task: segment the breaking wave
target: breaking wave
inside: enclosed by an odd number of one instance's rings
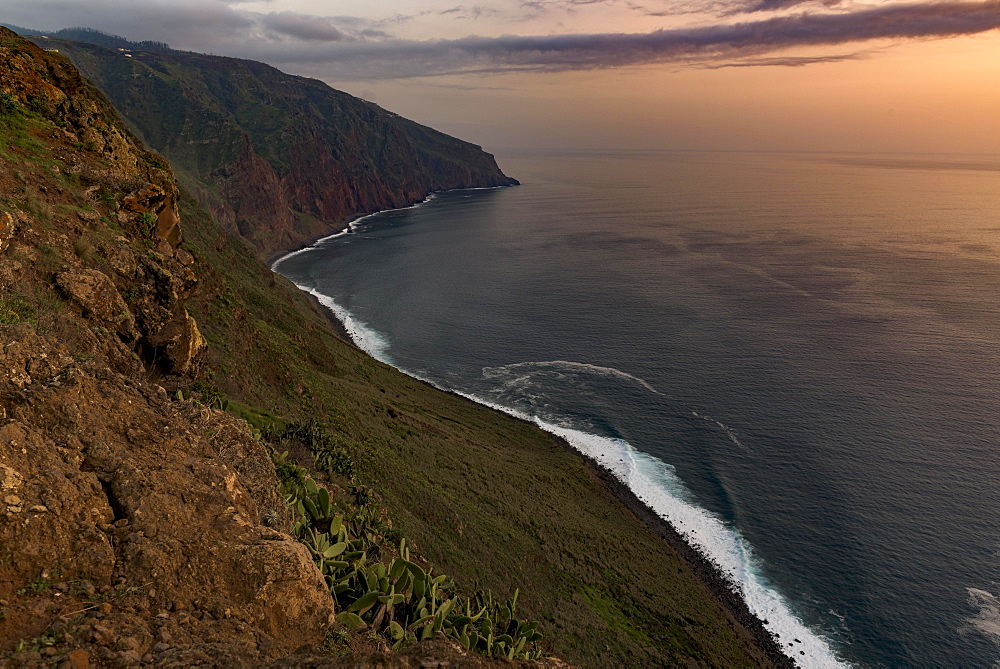
[[[959,630],[974,629],[988,638],[995,643],[1000,644],[1000,598],[985,590],[974,588],[967,588],[969,604],[977,610],[977,614],[968,620],[969,626]]]
[[[529,378],[532,373],[541,370],[551,370],[557,372],[576,374],[583,373],[620,379],[634,382],[654,394],[662,394],[650,384],[641,378],[614,368],[582,363],[556,360],[558,361],[528,362],[523,362],[496,367],[484,368],[483,373],[484,378],[502,380],[506,385],[515,384]]]
[[[696,411],[691,411],[692,415],[717,426],[729,439],[732,443],[741,449],[750,453],[755,451],[742,441],[736,431],[727,425],[709,416],[701,414]]]
[[[279,266],[286,260],[319,248],[327,242],[345,235],[355,233],[364,222],[374,217],[395,211],[400,211],[423,205],[438,197],[439,193],[430,193],[421,201],[407,206],[394,209],[380,211],[361,216],[348,223],[344,229],[320,238],[309,244],[298,249],[282,255],[271,263],[271,270],[280,274]],[[300,289],[312,293],[312,289],[306,288],[301,285],[296,284]],[[479,189],[467,189],[471,190],[481,190]]]
[[[368,355],[380,361],[390,365],[394,365],[388,353],[389,343],[385,337],[354,316],[348,310],[337,303],[330,297],[313,288],[308,288],[295,284],[301,289],[313,296],[333,313],[342,324],[345,330],[355,344]]]
[[[782,596],[765,582],[753,550],[738,531],[707,510],[697,506],[673,467],[653,456],[638,451],[625,440],[605,437],[539,419],[471,394],[458,392],[463,396],[508,414],[534,423],[544,430],[563,438],[574,448],[609,470],[632,490],[643,503],[671,524],[691,544],[733,578],[749,608],[777,638],[785,653],[802,668],[846,667],[850,665],[837,658],[826,639],[808,628],[791,610]]]
[[[600,436],[545,420],[476,395],[441,386],[433,380],[397,367],[409,375],[515,417],[534,423],[542,429],[564,439],[574,448],[609,470],[632,490],[643,503],[674,526],[688,542],[708,557],[733,579],[752,613],[764,622],[767,629],[776,635],[783,649],[802,668],[847,667],[835,655],[826,639],[811,630],[795,616],[782,596],[767,584],[761,574],[758,561],[751,547],[735,529],[710,512],[696,505],[672,466],[650,455],[638,451],[624,440]],[[509,382],[524,382],[533,370],[559,368],[578,372],[583,371],[628,380],[658,394],[652,386],[640,378],[613,368],[562,361],[550,361],[538,363],[519,363],[484,370],[484,376]],[[389,344],[383,336],[363,324],[325,295],[309,290],[338,317],[359,348],[379,360],[395,366],[388,354]],[[739,445],[736,435],[720,424],[721,428]]]

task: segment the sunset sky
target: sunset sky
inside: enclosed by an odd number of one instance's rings
[[[1000,153],[1000,2],[881,2],[777,0],[488,0],[462,5],[453,0],[370,0],[364,3],[329,0],[87,0],[6,0],[0,10],[1,22],[46,30],[81,25],[129,37],[164,41],[176,48],[261,60],[293,73],[316,77],[401,114],[495,150],[524,147],[951,152]]]

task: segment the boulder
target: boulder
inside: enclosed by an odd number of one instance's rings
[[[124,197],[123,204],[124,208],[129,211],[141,214],[148,213],[155,217],[155,224],[151,231],[155,238],[168,244],[168,249],[176,248],[180,244],[182,239],[179,214],[173,194],[152,183]]]
[[[155,334],[149,335],[148,340],[152,346],[164,348],[166,358],[171,371],[177,374],[185,374],[191,371],[193,365],[199,353],[207,346],[207,342],[200,332],[196,322],[185,309],[181,308],[176,313],[173,319],[160,328]]]
[[[60,273],[56,278],[56,283],[65,294],[83,307],[85,316],[98,321],[121,333],[131,333],[134,328],[134,318],[111,279],[101,272],[93,269],[72,269]]]

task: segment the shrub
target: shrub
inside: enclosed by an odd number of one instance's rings
[[[140,221],[147,230],[151,232],[156,224],[157,218],[152,212],[147,211],[140,214]]]
[[[387,536],[384,522],[372,507],[361,507],[348,518],[337,514],[330,493],[305,476],[303,484],[286,498],[297,518],[291,532],[309,549],[327,584],[340,612],[336,620],[350,629],[367,629],[385,637],[395,650],[442,633],[456,640],[465,648],[483,655],[528,660],[540,658],[538,623],[517,619],[518,590],[510,599],[500,599],[490,591],[478,591],[471,597],[459,593],[452,579],[421,567],[412,560],[405,539],[399,538],[397,556],[379,562]]]
[[[197,401],[203,405],[218,409],[225,411],[228,410],[229,402],[221,390],[209,382],[198,380],[192,385],[191,390],[199,394]]]
[[[37,311],[33,306],[15,297],[0,298],[0,324],[13,324],[30,323],[34,326],[37,326]]]
[[[0,91],[0,116],[10,115],[20,112],[21,106],[13,96],[4,91]]]
[[[328,426],[314,419],[305,422],[291,423],[279,438],[296,439],[305,445],[314,457],[316,468],[329,474],[336,474],[349,479],[353,477],[354,471],[354,463],[346,449],[333,433]]]

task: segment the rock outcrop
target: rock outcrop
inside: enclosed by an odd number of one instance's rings
[[[6,278],[55,283],[83,319],[92,333],[77,332],[84,339],[118,359],[118,370],[127,367],[130,351],[165,372],[189,373],[206,343],[183,305],[196,286],[191,254],[181,248],[182,238],[175,180],[165,161],[141,146],[123,124],[108,101],[60,54],[44,51],[4,29],[0,34],[0,120],[16,143],[10,147],[15,158],[0,183],[0,251],[8,251],[0,261],[0,282],[9,284]],[[91,325],[118,333],[121,340],[95,339]],[[39,250],[49,256],[39,263]],[[123,234],[107,234],[117,228]]]
[[[0,212],[0,252],[6,249],[15,232],[15,220],[13,215],[9,212]]]
[[[134,329],[134,319],[128,307],[110,278],[98,270],[90,269],[70,269],[56,275],[56,283],[69,297],[82,307],[84,315],[89,318],[112,328],[122,334],[130,334]]]
[[[211,642],[233,657],[271,659],[320,641],[333,619],[333,601],[305,546],[266,524],[282,515],[284,507],[267,454],[242,422],[225,413],[189,402],[170,401],[162,387],[120,375],[97,361],[77,361],[54,339],[40,336],[29,326],[0,326],[0,367],[9,373],[0,383],[0,447],[0,546],[17,547],[0,566],[0,599],[7,600],[8,625],[27,625],[36,620],[41,630],[64,614],[57,598],[50,608],[43,593],[19,600],[13,596],[30,583],[86,583],[116,595],[113,609],[87,630],[67,628],[74,644],[94,644],[106,659],[123,659],[107,640],[127,636],[136,639],[134,651],[140,656],[153,651],[159,628],[171,627],[171,642],[156,651],[161,660],[179,649]]]

